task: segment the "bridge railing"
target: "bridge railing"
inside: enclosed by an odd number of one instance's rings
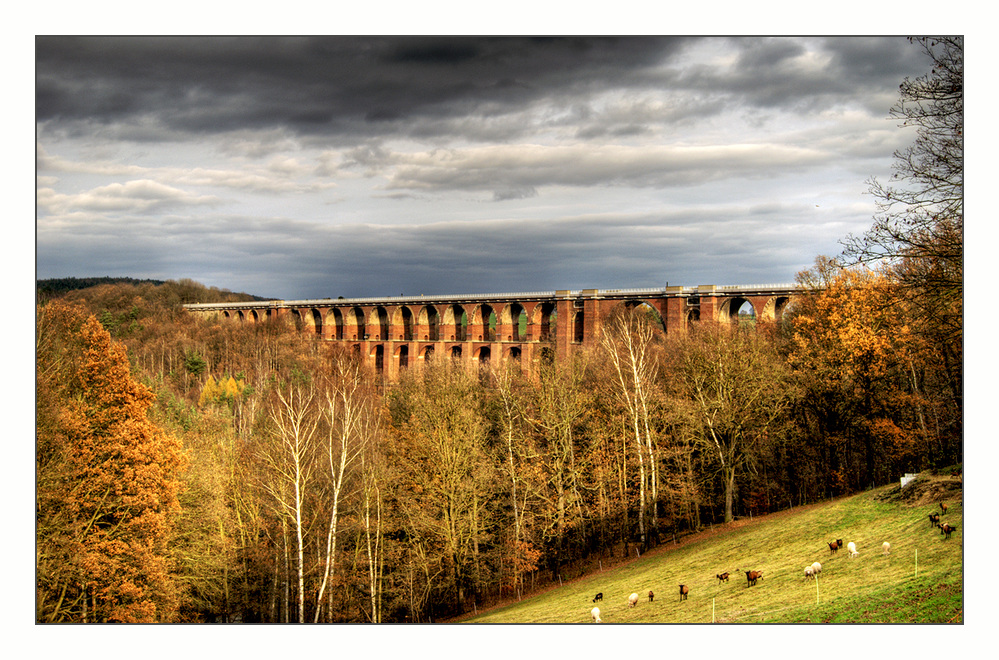
[[[660,287],[588,290],[570,290],[476,294],[409,295],[388,297],[331,298],[294,300],[290,301],[280,300],[228,303],[194,303],[182,305],[185,309],[199,310],[280,307],[313,307],[333,305],[360,305],[377,303],[391,304],[449,302],[510,299],[517,300],[564,298],[574,298],[588,295],[607,296],[633,295],[644,296],[665,294],[694,295],[708,291],[725,292],[791,291],[803,289],[799,284],[785,284],[704,286],[682,287]]]

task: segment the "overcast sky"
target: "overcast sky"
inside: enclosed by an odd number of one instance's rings
[[[842,238],[869,228],[874,210],[866,179],[889,177],[893,151],[911,143],[915,135],[887,118],[903,78],[924,75],[930,66],[919,47],[900,37],[527,39],[497,38],[55,38],[36,40],[37,184],[36,277],[124,276],[161,279],[190,278],[211,286],[284,299],[452,293],[484,293],[711,284],[788,283],[818,255],[838,255]]]

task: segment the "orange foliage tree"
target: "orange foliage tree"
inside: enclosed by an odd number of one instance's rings
[[[919,458],[925,455],[925,425],[920,423],[925,403],[913,386],[912,377],[918,344],[903,306],[899,304],[895,282],[884,274],[866,269],[838,269],[833,262],[819,258],[816,268],[799,276],[799,280],[814,287],[812,293],[799,299],[793,318],[793,348],[790,358],[806,391],[800,410],[810,435],[824,445],[830,474],[839,475],[839,481],[828,485],[833,491],[852,490],[895,479],[902,470],[919,468]]]
[[[79,308],[52,302],[37,311],[37,431],[36,616],[39,621],[151,622],[172,620],[179,599],[167,556],[172,520],[178,511],[177,498],[184,461],[180,443],[153,424],[146,415],[154,400],[150,389],[132,379],[124,345],[114,342],[94,316],[86,316]]]

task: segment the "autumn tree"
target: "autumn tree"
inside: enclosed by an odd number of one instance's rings
[[[749,328],[736,329],[717,324],[697,325],[675,339],[668,352],[671,358],[669,363],[670,387],[674,405],[686,411],[693,437],[702,449],[714,457],[723,481],[725,522],[733,520],[733,508],[738,477],[745,471],[753,468],[761,447],[772,433],[777,432],[793,396],[790,375],[783,360],[761,333]]]
[[[898,282],[899,303],[910,307],[912,331],[922,337],[936,375],[930,374],[926,386],[932,389],[937,381],[952,403],[954,424],[960,424],[963,406],[963,143],[963,37],[926,37],[914,39],[933,64],[930,73],[901,82],[899,99],[890,111],[890,116],[917,131],[913,144],[895,153],[891,183],[886,184],[872,178],[869,182],[877,207],[873,225],[863,236],[849,236],[844,242],[843,263],[891,269],[885,272]]]
[[[133,379],[124,345],[114,342],[95,317],[55,301],[37,309],[38,416],[36,562],[37,585],[36,616],[38,621],[152,622],[173,620],[178,604],[178,590],[173,578],[167,548],[178,507],[179,476],[184,466],[180,442],[153,424],[146,415],[154,399],[151,390]]]
[[[798,276],[801,282],[811,286],[811,292],[798,298],[792,311],[793,349],[789,357],[803,391],[800,407],[808,434],[828,449],[827,470],[833,480],[829,488],[841,492],[893,480],[903,465],[915,470],[927,444],[935,436],[934,411],[930,401],[921,395],[915,375],[921,343],[914,334],[906,308],[898,304],[898,283],[888,275],[863,268],[838,269],[832,261],[820,258],[815,268]]]
[[[586,447],[584,428],[591,394],[586,387],[586,362],[581,357],[564,361],[542,362],[537,378],[533,380],[526,412],[527,418],[537,437],[538,452],[546,483],[540,496],[545,504],[538,514],[546,521],[544,533],[551,545],[547,557],[549,565],[556,569],[562,563],[573,558],[568,546],[570,540],[581,541],[585,520],[583,491],[589,456],[579,450]]]
[[[436,592],[440,606],[462,608],[468,589],[478,590],[481,585],[482,556],[479,549],[489,527],[490,509],[495,481],[493,464],[488,460],[485,444],[487,427],[481,412],[481,391],[478,379],[466,372],[459,362],[441,361],[425,365],[421,372],[403,381],[393,394],[394,457],[409,492],[400,502],[405,520],[405,529],[411,540],[410,553],[417,559],[431,589]]]
[[[524,584],[524,575],[536,569],[541,553],[530,538],[528,519],[528,507],[537,504],[536,497],[540,489],[541,471],[536,465],[532,465],[532,458],[536,454],[530,439],[530,426],[528,420],[528,394],[531,385],[523,378],[518,367],[510,364],[502,364],[493,367],[491,376],[494,412],[500,449],[497,462],[508,481],[509,508],[512,519],[512,533],[506,536],[506,562],[509,572],[509,581],[503,584],[521,594]]]

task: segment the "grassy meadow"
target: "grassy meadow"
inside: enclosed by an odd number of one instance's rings
[[[963,623],[963,511],[961,483],[955,476],[921,476],[902,491],[897,484],[843,498],[748,520],[739,520],[687,538],[678,545],[668,544],[625,564],[587,575],[541,594],[462,619],[470,623],[590,623],[593,595],[603,592],[603,601],[597,603],[604,623]],[[940,500],[950,505],[941,520],[959,528],[948,540],[928,521],[928,513],[940,513]],[[804,567],[818,560],[823,567],[817,581],[804,577]],[[739,570],[763,570],[763,578],[752,588]],[[833,554],[826,542],[841,538],[845,547]],[[640,595],[639,605],[630,609],[627,600],[632,591]],[[689,585],[688,600],[679,601],[679,584]],[[852,559],[845,546],[854,541],[860,556]],[[728,583],[719,583],[714,575],[727,571],[732,574]],[[882,542],[892,543],[889,557],[882,554]],[[649,589],[655,592],[655,602],[648,601]]]

